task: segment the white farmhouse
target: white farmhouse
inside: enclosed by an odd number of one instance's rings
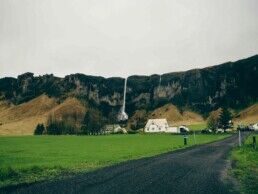
[[[253,125],[254,130],[257,131],[258,131],[258,123],[257,123]]]
[[[170,127],[168,124],[167,120],[165,119],[149,119],[144,129],[145,132],[150,133],[164,132],[171,133],[178,133],[178,128],[176,127]]]

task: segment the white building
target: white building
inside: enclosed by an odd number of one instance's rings
[[[106,125],[104,128],[104,133],[108,134],[123,133],[127,133],[126,129],[122,128],[120,125],[116,124],[112,124],[110,125]]]
[[[165,119],[149,119],[144,129],[145,132],[150,133],[164,132],[169,133],[177,133],[179,132],[177,127],[170,127],[168,124],[167,120]]]
[[[182,126],[177,127],[179,128],[179,132],[182,133],[191,131],[188,129],[190,128],[185,127],[187,126],[182,125]]]
[[[257,123],[253,125],[254,130],[257,131],[258,131],[258,123]]]

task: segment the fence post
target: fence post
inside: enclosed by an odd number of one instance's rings
[[[187,145],[187,138],[185,134],[184,137],[184,145]]]
[[[194,132],[194,144],[196,144],[196,140],[195,131]]]
[[[239,129],[239,147],[241,147],[241,131]]]
[[[256,136],[253,136],[253,149],[256,149]]]

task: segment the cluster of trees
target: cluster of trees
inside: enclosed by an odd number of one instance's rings
[[[141,111],[137,111],[133,117],[131,119],[131,123],[130,128],[133,130],[137,130],[143,128],[144,128],[144,127],[146,123],[148,118],[147,116],[147,112],[144,110],[139,110]]]
[[[82,134],[93,135],[101,134],[103,132],[103,128],[105,124],[105,120],[104,120],[102,115],[101,112],[93,109],[91,110],[86,112],[81,128],[81,132]]]
[[[44,124],[38,124],[35,129],[34,134],[35,135],[40,135],[47,134],[51,135],[74,134],[78,134],[79,131],[73,126],[68,124],[63,121],[53,120],[50,121],[52,122],[48,122],[45,128]]]
[[[65,135],[70,134],[70,135],[74,134],[78,135],[83,134],[91,135],[95,135],[103,133],[103,128],[106,122],[103,118],[103,117],[100,111],[93,109],[89,109],[91,110],[87,111],[82,122],[79,125],[70,119],[65,118],[57,119],[52,116],[53,115],[49,116],[46,126],[46,127],[42,124],[38,124],[35,129],[34,134],[35,135],[41,135],[45,134],[52,135]]]
[[[219,115],[213,114],[211,114],[208,118],[207,122],[208,128],[214,131],[219,128],[221,128],[225,130],[231,127],[232,125],[231,121],[232,119],[232,115],[230,111],[228,109],[224,108],[220,111],[220,113]]]

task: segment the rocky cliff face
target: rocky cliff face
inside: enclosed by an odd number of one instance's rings
[[[258,81],[258,55],[246,59],[235,62],[229,62],[221,65],[200,69],[196,69],[184,72],[170,73],[161,75],[161,83],[159,75],[143,76],[129,76],[128,81],[126,111],[131,115],[137,110],[141,109],[152,110],[167,103],[171,103],[182,108],[189,108],[204,114],[223,106],[237,109],[245,107],[258,101],[258,91],[257,87]],[[63,78],[59,78],[52,75],[47,75],[36,77],[31,73],[26,73],[16,78],[4,78],[0,79],[0,98],[11,102],[17,104],[28,101],[44,93],[51,97],[54,97],[62,101],[68,97],[75,97],[81,100],[81,101],[102,111],[104,115],[108,117],[111,112],[117,112],[122,105],[123,97],[124,78],[107,78],[91,76],[80,74],[69,75]]]

